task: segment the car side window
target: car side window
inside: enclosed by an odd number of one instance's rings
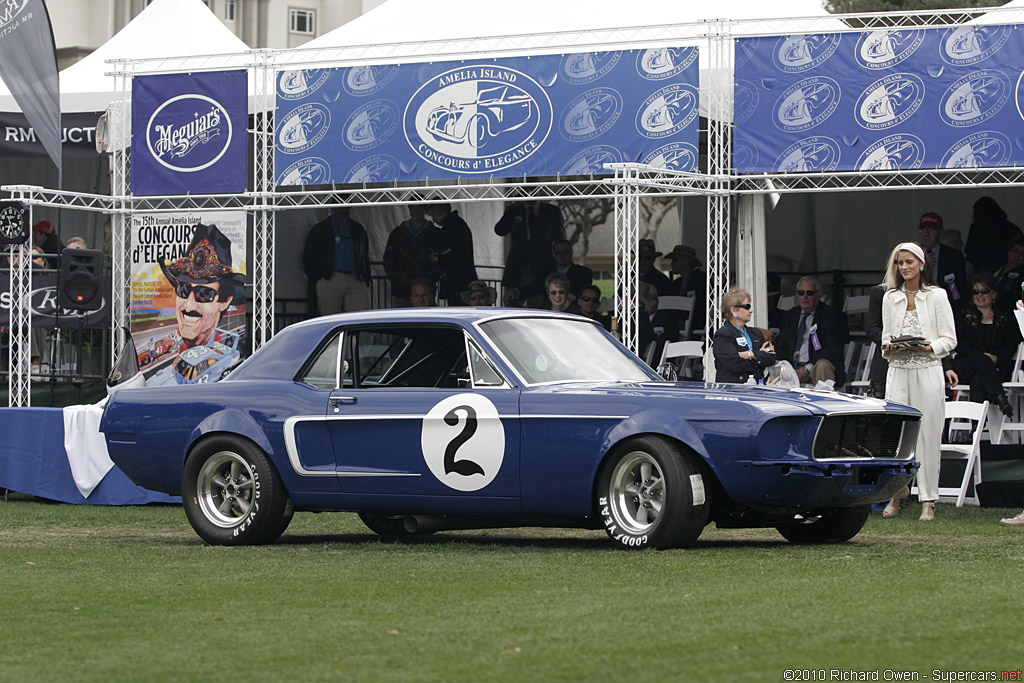
[[[320,389],[333,389],[337,386],[338,350],[341,337],[341,333],[335,333],[333,339],[323,347],[317,356],[299,380]]]
[[[462,329],[454,326],[421,325],[396,328],[379,326],[347,330],[343,359],[345,368],[344,386],[363,389],[401,387],[435,388],[467,386],[469,382],[469,371],[466,355],[465,335]]]
[[[502,386],[506,383],[490,363],[486,359],[474,343],[468,343],[469,355],[469,362],[472,375],[472,384],[477,387],[492,386]]]

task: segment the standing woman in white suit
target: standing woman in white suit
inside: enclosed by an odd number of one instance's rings
[[[917,477],[919,497],[922,503],[921,521],[933,521],[938,491],[941,439],[944,417],[944,377],[940,359],[948,355],[956,346],[957,342],[952,312],[946,292],[932,283],[925,267],[925,255],[919,244],[906,242],[897,245],[890,258],[884,283],[887,291],[883,298],[882,315],[883,356],[889,360],[886,390],[886,400],[911,405],[923,414],[917,445],[916,458],[921,464]],[[910,492],[905,489],[886,506],[883,516],[894,517],[898,512],[900,503]],[[902,336],[923,337],[925,342],[918,345],[889,343],[892,338]]]

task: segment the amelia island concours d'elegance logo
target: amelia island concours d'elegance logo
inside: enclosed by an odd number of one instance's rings
[[[278,125],[277,138],[277,147],[280,152],[287,154],[299,154],[311,148],[326,135],[330,125],[331,119],[330,111],[323,105],[318,103],[308,103],[300,106],[283,117]]]
[[[327,80],[330,74],[329,70],[325,69],[303,69],[281,71],[278,82],[278,95],[285,100],[298,100],[311,94],[321,87]]]
[[[1004,25],[982,26],[973,25],[960,27],[946,32],[941,42],[940,55],[944,61],[955,66],[972,65],[984,60],[1000,50],[1007,42],[1011,34],[1011,26]]]
[[[698,58],[698,52],[697,48],[664,47],[644,50],[637,55],[637,70],[640,76],[648,80],[663,80],[676,75],[684,70]]]
[[[212,98],[198,94],[183,94],[172,98],[157,107],[147,122],[145,135],[149,152],[160,165],[177,172],[193,172],[205,169],[217,162],[227,151],[231,144],[233,133],[231,120],[225,107]]]
[[[875,70],[889,68],[906,60],[920,47],[925,37],[925,31],[920,29],[896,28],[882,28],[860,35],[855,53],[858,63],[865,68]]]
[[[863,171],[886,171],[916,169],[922,165],[925,155],[925,147],[923,141],[914,135],[904,134],[894,134],[881,139],[869,146],[857,161],[856,169]]]
[[[1002,72],[988,69],[970,73],[954,82],[945,92],[941,100],[939,114],[945,124],[956,127],[967,127],[979,124],[995,116],[1003,107],[1009,99],[1011,86],[1008,78]]]
[[[1013,152],[1013,147],[1011,141],[1005,134],[995,131],[980,131],[960,140],[950,147],[944,156],[941,166],[945,168],[997,168],[1007,166]]]
[[[912,116],[920,107],[924,100],[925,86],[918,76],[907,73],[896,73],[885,76],[867,87],[858,99],[856,106],[857,121],[862,127],[872,130],[886,129],[898,125]]]
[[[566,81],[573,84],[586,84],[604,76],[617,64],[621,57],[621,52],[591,52],[571,54],[564,56],[561,63],[561,72]]]
[[[830,58],[838,49],[842,36],[837,33],[824,34],[792,35],[783,37],[778,40],[773,57],[776,65],[781,72],[796,73],[806,71],[816,67]]]
[[[777,101],[775,109],[775,126],[786,132],[799,132],[813,128],[829,118],[839,106],[841,92],[838,83],[831,78],[820,76],[801,80],[785,90]]]
[[[325,184],[331,181],[331,169],[327,161],[319,157],[308,157],[299,160],[289,165],[280,176],[277,184],[283,186],[307,186]]]
[[[462,173],[492,173],[518,164],[535,153],[549,136],[553,119],[552,105],[547,94],[539,83],[523,72],[491,64],[465,66],[447,71],[429,80],[410,99],[404,114],[404,128],[407,141],[419,157],[436,167]]]
[[[786,148],[778,157],[775,164],[775,171],[782,173],[798,173],[821,172],[834,170],[840,162],[841,152],[839,145],[835,140],[824,136],[813,136],[801,140]]]

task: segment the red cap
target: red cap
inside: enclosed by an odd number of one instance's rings
[[[939,214],[932,212],[928,212],[921,216],[919,224],[919,229],[932,229],[941,230],[943,226],[943,219]]]
[[[50,234],[55,234],[55,229],[53,225],[50,221],[44,220],[35,224],[32,228],[34,232],[40,232]]]

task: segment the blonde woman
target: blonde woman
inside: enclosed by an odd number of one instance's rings
[[[916,456],[921,465],[917,477],[919,497],[922,503],[921,522],[934,520],[938,488],[941,434],[944,420],[944,377],[940,359],[948,355],[956,346],[957,341],[952,311],[945,290],[932,284],[925,263],[925,253],[917,243],[898,244],[890,256],[883,284],[886,290],[882,303],[882,354],[889,362],[886,389],[886,400],[911,405],[922,413]],[[904,489],[884,508],[883,517],[895,517],[900,505],[910,489]],[[893,338],[923,337],[920,343],[892,343]]]

